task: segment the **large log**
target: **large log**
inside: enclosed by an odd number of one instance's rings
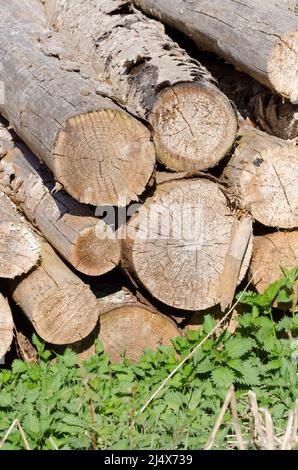
[[[0,362],[9,350],[12,343],[13,337],[13,331],[14,325],[11,310],[7,301],[0,292]]]
[[[259,125],[265,131],[270,134],[286,140],[291,140],[298,137],[298,104],[293,104],[289,101],[272,92],[248,75],[238,71],[231,65],[218,61],[208,61],[207,68],[218,81],[219,87],[236,105],[239,112],[245,118],[249,117],[249,119]]]
[[[239,137],[234,154],[223,173],[222,178],[230,187],[236,198],[240,198],[241,203],[250,212],[254,219],[267,226],[285,228],[293,228],[298,227],[298,148],[292,144],[276,137],[270,136],[259,130],[249,127],[244,127],[239,132]]]
[[[12,279],[30,271],[37,263],[39,259],[40,251],[39,243],[37,238],[24,219],[17,211],[16,208],[10,201],[6,195],[0,192],[0,278],[8,278]]]
[[[141,209],[129,220],[126,237],[123,241],[123,266],[129,276],[136,280],[156,298],[165,304],[178,309],[191,310],[204,310],[221,302],[222,298],[221,278],[228,258],[231,263],[235,257],[234,269],[237,269],[235,277],[236,284],[243,278],[248,267],[252,248],[251,236],[236,248],[234,241],[238,245],[237,236],[235,239],[235,227],[238,223],[236,216],[229,207],[227,199],[220,187],[207,179],[191,179],[165,182],[158,187],[154,195],[146,200]],[[234,293],[229,286],[229,295]]]
[[[146,348],[155,350],[162,345],[170,346],[173,338],[181,335],[181,332],[173,320],[147,306],[140,303],[133,299],[133,296],[123,289],[108,296],[98,299],[98,306],[100,313],[100,320],[99,329],[90,346],[82,350],[75,347],[79,354],[80,360],[83,360],[95,354],[94,340],[98,338],[103,344],[105,352],[109,353],[111,362],[118,362],[121,360],[123,353],[132,361],[137,363]]]
[[[253,278],[253,284],[259,293],[263,293],[266,288],[272,283],[283,277],[281,267],[291,269],[298,265],[298,231],[286,232],[280,232],[282,231],[255,237],[253,247],[253,255],[251,264],[249,270],[249,276]],[[298,300],[298,284],[297,282],[295,291],[296,297],[296,303]]]
[[[12,298],[21,308],[32,324],[39,336],[46,342],[58,345],[71,344],[83,340],[93,331],[97,323],[99,315],[97,305],[96,298],[87,285],[80,279],[63,263],[46,241],[41,240],[41,261],[39,266],[19,282],[13,289]]]
[[[77,57],[81,70],[93,78],[107,81],[110,88],[107,92],[138,116],[149,121],[153,129],[153,136],[158,158],[169,168],[179,171],[192,171],[205,169],[214,166],[227,152],[234,142],[236,130],[236,119],[234,111],[226,98],[215,86],[210,75],[204,67],[190,56],[165,34],[163,26],[159,23],[146,17],[125,0],[98,0],[94,2],[87,2],[83,0],[46,0],[52,28],[61,32],[70,32],[78,52]]]
[[[188,35],[201,48],[222,56],[227,62],[231,63],[238,69],[247,73],[272,90],[293,102],[298,102],[298,82],[297,78],[298,62],[298,23],[293,14],[277,6],[270,0],[242,0],[241,2],[233,0],[174,0],[170,2],[166,0],[134,0],[134,3],[146,12]]]
[[[0,162],[0,166],[3,170],[1,177],[5,190],[19,207],[23,210],[27,217],[40,231],[49,242],[73,267],[87,275],[95,276],[104,274],[112,270],[120,261],[120,244],[115,234],[105,222],[94,217],[94,212],[87,206],[83,206],[62,191],[56,192],[53,180],[47,169],[40,164],[26,147],[19,145],[7,151],[5,157]]]
[[[155,153],[148,129],[109,99],[95,94],[96,84],[83,78],[74,68],[70,72],[64,62],[42,51],[42,40],[48,32],[42,25],[45,21],[45,16],[39,8],[37,0],[29,0],[25,2],[18,0],[0,0],[0,7],[0,80],[4,85],[4,103],[0,103],[0,111],[13,125],[16,131],[31,149],[52,171],[57,179],[71,196],[83,203],[99,204],[124,205],[135,199],[143,192],[152,174],[155,162]],[[57,42],[56,47],[67,47],[63,43]]]

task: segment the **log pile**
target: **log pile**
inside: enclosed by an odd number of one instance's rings
[[[4,92],[0,97],[0,112],[5,119],[0,128],[0,359],[9,349],[13,340],[13,316],[23,313],[40,338],[55,348],[73,347],[82,360],[96,352],[95,341],[99,338],[112,361],[118,362],[124,354],[132,361],[137,361],[144,349],[170,345],[173,337],[184,334],[184,326],[198,327],[206,311],[213,311],[218,318],[232,304],[237,288],[243,280],[252,278],[256,290],[260,291],[281,275],[280,266],[293,267],[298,260],[298,150],[295,144],[298,136],[298,17],[290,1],[277,5],[267,0],[222,1],[92,0],[0,0],[0,81]],[[160,21],[183,32],[209,54],[198,56],[172,38],[171,33]]]

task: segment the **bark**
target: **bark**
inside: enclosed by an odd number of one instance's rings
[[[119,302],[119,293],[118,300],[115,304],[115,295],[105,299],[105,303],[103,307],[103,299],[100,300],[99,309],[103,308],[102,312],[100,316],[100,328],[97,337],[102,343],[105,351],[109,354],[111,362],[121,362],[123,353],[133,362],[137,362],[143,354],[146,348],[156,350],[160,345],[171,346],[171,339],[178,336],[181,336],[181,332],[172,320],[166,316],[152,310],[148,307],[140,303],[134,303],[130,300],[124,297],[123,303]],[[95,354],[94,341],[91,346],[83,351],[78,352],[81,361]],[[110,306],[107,305],[111,302]]]
[[[173,0],[169,3],[165,0],[134,0],[134,3],[146,12],[189,36],[201,48],[222,56],[227,62],[231,63],[238,69],[247,73],[264,85],[293,102],[298,102],[298,83],[297,79],[298,61],[298,23],[293,14],[273,4],[271,0],[244,0],[240,2],[235,0]]]
[[[224,171],[222,178],[230,187],[235,197],[240,199],[241,205],[250,212],[254,219],[267,226],[285,228],[294,228],[298,226],[298,201],[297,197],[298,185],[298,148],[291,143],[268,135],[258,130],[246,127],[240,130],[238,142],[233,156]]]
[[[0,361],[9,350],[12,343],[13,337],[13,331],[14,325],[11,311],[8,302],[0,292]]]
[[[254,241],[252,262],[251,263],[248,276],[253,277],[253,283],[256,289],[259,293],[263,293],[266,288],[272,283],[283,277],[281,267],[291,269],[298,265],[298,231],[294,231],[290,232],[277,232],[265,235],[255,237]],[[298,299],[298,283],[296,283],[295,293],[296,297],[296,304]]]
[[[276,0],[276,5],[282,8],[286,8],[291,12],[296,14],[297,16],[298,12],[298,1],[296,0],[278,0],[277,2]]]
[[[110,227],[95,217],[93,211],[87,206],[83,206],[62,191],[56,192],[54,183],[50,174],[34,157],[30,151],[24,146],[16,146],[7,152],[0,162],[0,170],[3,169],[2,180],[5,190],[19,207],[23,210],[27,217],[40,231],[49,242],[73,267],[87,275],[95,276],[104,274],[112,270],[120,262],[120,244]]]
[[[100,87],[99,92],[110,94],[135,114],[151,123],[157,155],[160,161],[173,170],[182,171],[196,171],[214,166],[227,152],[234,142],[236,131],[236,119],[234,111],[226,98],[215,86],[210,75],[202,65],[193,59],[165,34],[164,28],[160,23],[149,19],[137,10],[126,0],[99,0],[92,2],[81,0],[50,0],[46,2],[52,28],[61,32],[69,32],[72,36],[80,67],[88,76],[108,82],[109,86],[104,89]]]
[[[71,344],[83,340],[95,329],[98,319],[98,312],[96,298],[91,291],[88,285],[81,281],[60,259],[45,241],[41,240],[41,261],[39,266],[23,279],[14,287],[12,295],[14,301],[19,305],[34,327],[39,336],[45,341],[52,344]]]
[[[204,310],[221,302],[220,282],[227,256],[231,255],[230,249],[231,241],[237,222],[236,216],[229,207],[227,199],[218,185],[206,179],[189,179],[166,182],[160,185],[153,196],[148,198],[140,210],[130,220],[127,227],[127,235],[123,242],[123,266],[129,276],[136,280],[156,298],[165,304],[178,309],[190,310]],[[249,264],[252,246],[251,241],[241,248],[243,257],[241,266],[233,265],[237,268],[236,283],[243,279]]]
[[[22,216],[17,212],[16,208],[10,201],[5,194],[0,192],[0,278],[8,278],[12,279],[29,271],[38,263],[40,252],[40,248],[37,238]]]
[[[224,63],[212,61],[206,66],[218,81],[219,87],[230,99],[235,102],[237,108],[244,119],[248,118],[260,126],[265,131],[270,134],[286,140],[291,140],[298,137],[298,104],[293,104],[289,101],[272,92],[249,76],[236,70],[233,66]]]
[[[16,131],[30,148],[52,171],[57,179],[65,188],[68,193],[80,202],[96,205],[103,204],[124,205],[137,198],[144,190],[152,174],[155,162],[154,146],[150,141],[150,134],[147,128],[106,97],[95,95],[96,83],[86,79],[78,72],[73,62],[61,61],[54,52],[43,50],[43,40],[49,31],[42,26],[46,19],[37,1],[1,0],[0,35],[0,59],[2,66],[0,72],[0,79],[4,85],[4,103],[0,104],[0,111],[13,125]],[[66,39],[52,33],[52,40],[56,45],[56,49],[71,50]]]

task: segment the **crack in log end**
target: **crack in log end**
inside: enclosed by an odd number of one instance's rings
[[[132,61],[128,61],[128,62],[124,64],[125,70],[125,75],[129,75],[133,76],[137,75],[145,68],[146,64],[152,58],[141,56],[137,56],[136,60]]]
[[[272,54],[268,62],[269,78],[274,88],[279,89],[279,94],[289,99],[294,104],[298,104],[298,32],[293,32],[277,41],[276,45],[273,49]]]
[[[63,186],[68,193],[80,202],[96,205],[118,205],[121,199],[126,206],[131,200],[136,200],[138,195],[142,194],[154,170],[155,160],[154,146],[150,140],[150,134],[145,126],[126,113],[115,109],[103,109],[83,114],[69,119],[65,124],[58,136],[53,153],[54,163],[54,171],[57,179]]]
[[[237,122],[236,115],[228,99],[212,85],[204,86],[198,84],[182,83],[177,85],[163,89],[158,95],[149,119],[154,131],[154,141],[158,159],[170,169],[178,171],[198,171],[207,169],[216,165],[231,148],[235,139],[237,130]]]

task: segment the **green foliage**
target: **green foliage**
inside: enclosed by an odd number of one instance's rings
[[[247,311],[239,317],[239,324],[234,334],[225,331],[208,339],[192,358],[177,372],[143,414],[138,413],[145,402],[181,360],[197,346],[215,326],[215,320],[209,315],[205,315],[203,327],[198,331],[188,331],[185,337],[178,337],[173,340],[173,347],[160,347],[158,351],[146,350],[137,364],[131,364],[124,356],[121,363],[112,365],[100,342],[96,343],[96,354],[79,366],[76,354],[69,350],[62,355],[58,355],[55,362],[49,362],[50,353],[36,337],[32,338],[39,355],[39,364],[30,364],[16,359],[10,370],[3,369],[0,373],[0,441],[15,418],[19,419],[32,449],[90,449],[95,444],[100,449],[199,449],[205,446],[229,387],[233,383],[235,387],[244,438],[249,442],[249,424],[245,397],[250,388],[256,392],[260,406],[268,408],[272,415],[276,429],[283,433],[288,414],[298,396],[297,366],[298,362],[298,315],[293,311],[291,316],[285,315],[272,325],[272,304],[278,299],[292,301],[292,289],[297,276],[297,271],[285,272],[285,277],[271,286],[261,295],[250,293],[242,295],[241,300],[247,307]],[[233,448],[230,437],[233,433],[230,414],[227,412],[216,442],[217,448]],[[23,442],[19,432],[16,428],[9,436],[3,448],[8,449],[23,449]]]

